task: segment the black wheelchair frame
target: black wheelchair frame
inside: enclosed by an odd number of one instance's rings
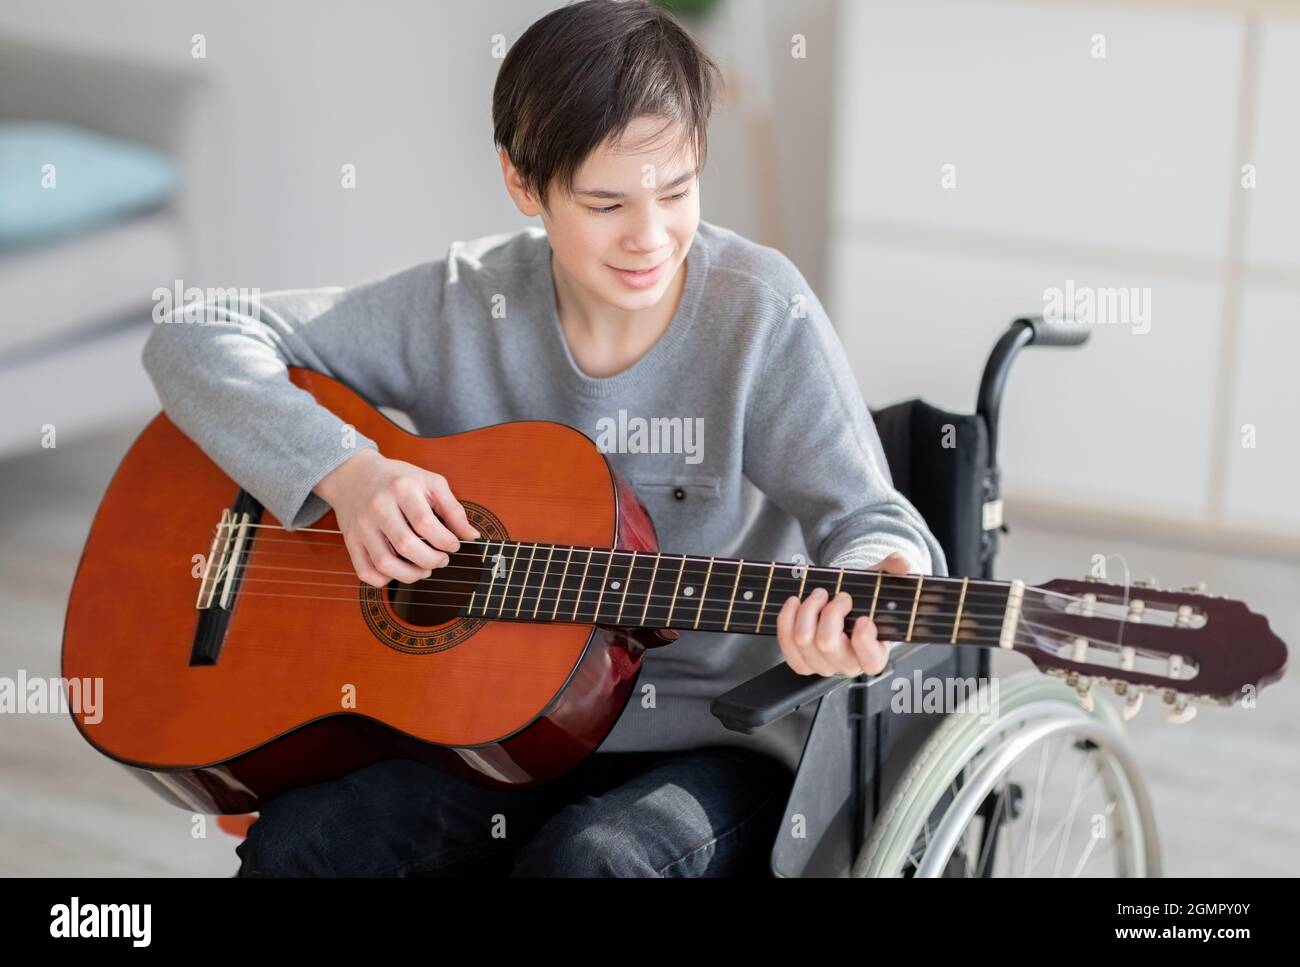
[[[798,675],[783,663],[729,690],[713,701],[711,712],[730,730],[749,734],[811,703],[818,703],[786,805],[782,830],[799,820],[803,836],[779,835],[771,853],[771,873],[784,877],[848,876],[889,793],[919,747],[942,720],[942,714],[897,714],[891,711],[887,684],[898,675],[988,679],[991,654],[984,648],[941,648],[920,644],[895,648],[889,668],[879,676],[851,680]],[[1000,470],[997,463],[998,425],[1003,392],[1015,356],[1027,346],[1079,346],[1089,338],[1088,329],[1047,324],[1040,316],[1015,319],[995,345],[986,362],[974,414],[952,414],[915,398],[872,412],[895,487],[914,504],[945,551],[949,575],[992,579],[1000,535],[1007,530],[1002,521]],[[945,432],[952,438],[953,446],[935,446]],[[992,827],[990,849],[996,849],[997,827]]]

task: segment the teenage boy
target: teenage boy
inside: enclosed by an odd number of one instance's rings
[[[358,578],[376,587],[428,577],[475,531],[438,469],[387,458],[364,436],[345,450],[342,422],[287,380],[286,365],[308,367],[342,380],[375,405],[404,410],[424,436],[441,436],[511,420],[558,420],[597,438],[600,428],[627,418],[676,418],[705,432],[688,453],[610,452],[607,456],[647,504],[665,553],[786,561],[904,573],[944,573],[943,553],[918,513],[892,486],[876,432],[825,310],[794,265],[781,254],[700,219],[700,179],[718,68],[669,14],[645,0],[589,0],[557,9],[531,26],[512,47],[498,74],[493,101],[495,136],[507,192],[522,213],[543,225],[452,245],[446,257],[355,288],[284,292],[266,297],[247,314],[214,306],[205,325],[159,325],[143,358],[168,415],[232,477],[289,528],[307,527],[332,508]],[[716,695],[782,660],[802,675],[879,674],[888,652],[865,615],[845,631],[852,600],[820,589],[780,607],[777,639],[682,632],[674,643],[647,653],[633,699],[598,751],[570,775],[534,789],[502,791],[472,786],[414,761],[391,760],[268,801],[240,847],[241,875],[452,875],[483,871],[532,875],[724,875],[763,872],[813,709],[803,710],[749,737],[726,731],[708,711]]]

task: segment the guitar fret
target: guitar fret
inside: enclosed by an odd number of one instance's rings
[[[621,618],[629,589],[632,581],[632,577],[635,566],[637,552],[633,550],[627,576],[624,583],[623,593],[620,600],[619,610],[615,620],[615,624],[621,624]]]
[[[556,547],[552,544],[549,551],[546,564],[538,590],[537,599],[534,606],[533,613],[533,618],[536,619],[543,595],[550,567]]]
[[[641,625],[645,626],[647,616],[653,591],[655,581],[661,558],[661,554],[657,553],[646,594],[646,599],[641,620]]]
[[[694,625],[694,628],[698,629],[704,607],[707,594],[708,586],[714,561],[714,557],[710,556],[702,591],[700,595],[700,601]]]
[[[769,572],[765,586],[764,594],[755,626],[755,634],[760,632],[762,620],[769,594],[773,575],[775,571],[775,562],[772,562],[770,567]]]
[[[969,581],[969,577],[963,577],[956,614],[949,643],[955,644],[962,615],[967,588]]]
[[[723,626],[723,632],[728,631],[733,608],[735,603],[735,596],[745,561],[742,558],[738,563],[736,571],[736,575],[731,594],[726,616]]]
[[[592,557],[594,554],[594,548],[589,550],[589,554],[583,570],[575,597],[575,604],[572,619],[576,622],[580,603],[581,595],[585,589],[586,578]]]
[[[597,600],[593,616],[593,622],[598,621],[600,609],[610,570],[611,569],[615,552],[611,550],[608,553],[607,565],[601,581],[601,588]]]
[[[919,575],[917,582],[916,589],[905,641],[910,642],[912,637],[924,577]]]
[[[504,616],[510,584],[522,544],[516,544],[515,548],[515,552],[511,560],[511,564],[507,575],[505,584],[503,588],[501,604],[498,614]]]
[[[831,596],[833,598],[839,594],[844,576],[844,569],[841,568],[838,575],[836,584],[835,591]]]
[[[555,603],[551,620],[554,621],[558,613],[559,606],[573,552],[575,548],[571,546],[566,557],[565,567],[560,579],[560,583],[557,591]]]
[[[473,615],[474,602],[479,590],[477,586],[472,594],[467,609],[467,614]],[[481,559],[485,561],[491,542],[485,542]]]
[[[874,621],[883,575],[883,571],[877,571],[877,577],[868,619]]]
[[[493,556],[493,562],[491,566],[489,584],[488,588],[485,593],[485,597],[483,605],[483,616],[487,616],[496,579],[499,554]],[[502,549],[504,550],[505,543],[502,541]],[[485,547],[485,559],[487,552],[488,547]]]
[[[687,561],[687,556],[683,554],[682,563],[675,581],[668,612],[665,627],[671,627],[672,616],[677,600],[678,590],[680,586],[681,580]]]
[[[524,598],[527,588],[532,566],[538,547],[537,543],[534,543],[520,591],[518,600],[514,614],[518,617]]]

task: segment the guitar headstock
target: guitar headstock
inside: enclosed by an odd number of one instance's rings
[[[1125,698],[1124,717],[1135,715],[1144,693],[1157,693],[1172,707],[1170,721],[1187,721],[1196,713],[1191,701],[1230,705],[1282,676],[1287,665],[1287,646],[1273,633],[1266,618],[1251,611],[1243,602],[1209,595],[1200,587],[1167,592],[1145,583],[1124,586],[1089,580],[1076,581],[1059,579],[1025,591],[1022,619],[1014,646],[1044,672],[1061,676],[1079,691],[1081,701],[1091,708],[1090,688],[1107,684]]]

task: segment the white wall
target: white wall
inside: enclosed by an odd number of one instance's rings
[[[982,360],[998,333],[1017,315],[1041,313],[1049,286],[1133,287],[1150,291],[1150,330],[1135,324],[1095,325],[1091,345],[1077,352],[1031,351],[1018,362],[1005,399],[1003,460],[1009,494],[1034,496],[1059,518],[1066,507],[1236,534],[1246,543],[1252,529],[1300,537],[1294,481],[1300,473],[1300,382],[1294,375],[1300,317],[1300,134],[1294,98],[1300,87],[1300,23],[1250,15],[1221,5],[917,0],[843,4],[839,67],[829,301],[865,394],[873,405],[919,394],[951,409],[972,409]],[[1256,164],[1257,188],[1242,188],[1241,165]],[[1242,446],[1244,423],[1255,426],[1256,447]],[[956,187],[943,187],[943,165],[955,166]],[[1097,35],[1104,37],[1105,58],[1094,57]]]

